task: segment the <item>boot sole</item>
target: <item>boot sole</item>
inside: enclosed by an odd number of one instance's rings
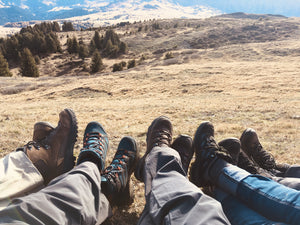
[[[71,128],[68,137],[68,144],[67,142],[68,149],[66,149],[64,156],[65,157],[64,168],[64,173],[70,171],[75,165],[75,160],[76,158],[74,156],[74,147],[75,143],[77,140],[78,130],[77,119],[75,114],[73,110],[71,109],[64,109],[69,115],[71,119]]]

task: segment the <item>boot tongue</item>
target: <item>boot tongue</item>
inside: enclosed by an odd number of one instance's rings
[[[37,141],[36,142],[40,141],[44,139],[55,129],[53,125],[47,122],[39,122],[34,125],[33,137],[33,141]]]

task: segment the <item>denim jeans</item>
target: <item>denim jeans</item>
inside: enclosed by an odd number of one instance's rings
[[[223,191],[237,198],[241,202],[251,209],[257,212],[263,216],[273,221],[291,224],[299,224],[300,218],[300,192],[296,190],[280,184],[268,178],[258,175],[253,175],[235,166],[228,164],[228,167],[223,168],[216,181],[216,185]]]

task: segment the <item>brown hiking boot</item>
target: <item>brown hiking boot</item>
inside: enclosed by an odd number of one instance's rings
[[[256,163],[262,168],[268,170],[276,169],[275,168],[276,166],[274,158],[271,154],[264,150],[260,142],[257,134],[255,130],[250,128],[247,128],[242,134],[240,138],[241,143],[241,147],[243,150],[248,156],[251,159]]]
[[[70,170],[74,167],[74,163],[73,148],[76,141],[77,135],[77,122],[76,117],[74,113],[71,109],[64,109],[59,115],[59,119],[58,126],[52,130],[51,126],[44,124],[38,123],[34,132],[34,141],[29,142],[28,144],[24,146],[23,150],[32,162],[42,175],[44,179],[44,183],[47,184],[54,178]],[[38,134],[38,130],[43,131]],[[43,138],[44,134],[46,136]]]
[[[172,125],[170,121],[167,117],[163,116],[159,116],[161,117],[156,118],[151,124],[148,129],[146,141],[147,143],[147,148],[146,152],[142,158],[139,161],[136,168],[135,173],[135,177],[139,180],[143,182],[144,180],[144,176],[143,178],[144,172],[145,158],[152,149],[157,146],[170,146],[172,141],[172,135],[173,129]]]
[[[187,174],[191,159],[192,159],[194,152],[192,145],[193,142],[191,137],[187,135],[179,135],[173,142],[171,146],[171,148],[175,149],[179,154],[180,156],[182,165],[185,172]]]

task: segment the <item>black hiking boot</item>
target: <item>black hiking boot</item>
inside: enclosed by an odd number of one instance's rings
[[[83,141],[83,147],[80,151],[77,162],[77,165],[83,162],[88,161],[94,162],[98,167],[100,172],[102,173],[105,167],[105,161],[109,145],[109,142],[107,134],[102,126],[97,122],[90,122],[87,126],[85,130]]]
[[[173,131],[172,125],[170,121],[167,117],[163,116],[159,116],[161,117],[156,118],[151,124],[148,129],[146,143],[147,141],[147,147],[146,152],[142,158],[139,161],[136,168],[135,172],[135,176],[139,181],[144,182],[144,173],[145,159],[146,157],[152,149],[156,146],[170,146],[172,141],[172,129]]]
[[[255,165],[255,163],[242,151],[241,150],[239,157],[237,166],[247,171],[252,174],[259,174],[260,169],[259,166]]]
[[[101,184],[103,193],[105,194],[109,201],[112,206],[116,205],[118,206],[131,204],[134,200],[133,191],[130,185],[130,177],[134,170],[138,159],[138,150],[137,145],[135,141],[132,137],[124,137],[120,142],[116,153],[111,164],[103,171],[102,180]]]
[[[242,134],[240,138],[242,150],[246,153],[248,157],[254,161],[260,167],[267,170],[271,170],[276,168],[276,164],[274,158],[271,154],[264,150],[260,142],[259,141],[258,136],[255,130],[250,128],[247,128]]]
[[[219,158],[223,159],[227,162],[233,163],[233,161],[229,153],[223,148],[218,145],[214,139],[214,128],[212,123],[208,122],[202,122],[198,128],[195,134],[193,146],[194,150],[196,154],[196,160],[192,165],[190,171],[190,181],[197,186],[202,187],[206,187],[212,185],[211,181],[211,177],[209,174],[209,172],[215,163]]]
[[[175,149],[179,154],[180,156],[182,165],[185,172],[187,174],[191,159],[192,159],[194,152],[192,145],[193,142],[191,137],[187,135],[179,135],[173,142],[171,146],[171,148]]]

